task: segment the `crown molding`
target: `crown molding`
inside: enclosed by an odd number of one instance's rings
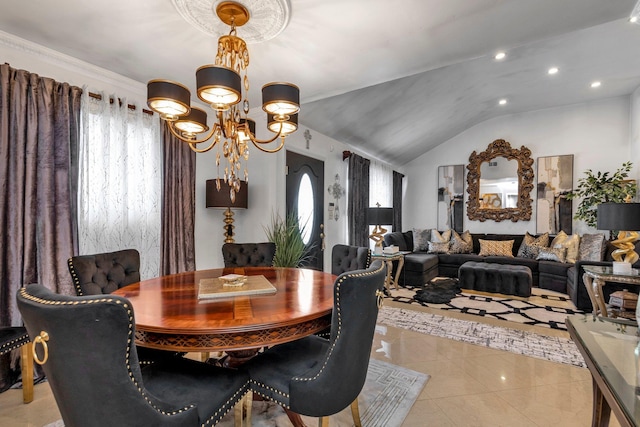
[[[21,38],[9,33],[0,30],[0,44],[12,49],[35,57],[42,61],[75,73],[89,76],[93,79],[99,80],[114,86],[120,87],[126,91],[138,94],[146,94],[146,84],[123,76],[103,68],[94,65],[38,44]]]

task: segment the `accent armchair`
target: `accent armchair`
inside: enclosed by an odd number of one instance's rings
[[[330,340],[315,335],[267,349],[242,366],[250,373],[252,391],[299,414],[321,418],[318,425],[327,425],[327,417],[351,405],[355,425],[360,426],[357,398],[365,382],[379,306],[382,302],[386,267],[379,261],[374,261],[369,269],[346,272],[337,278],[334,285],[334,304]]]
[[[17,296],[17,303],[37,355],[36,361],[42,365],[66,427],[155,426],[213,426],[242,399],[248,389],[249,376],[242,371],[221,368],[184,358],[172,358],[143,366],[139,364],[133,341],[135,334],[134,311],[126,298],[109,295],[76,297],[57,294],[38,284],[33,284],[21,289]],[[240,421],[236,411],[236,426]]]

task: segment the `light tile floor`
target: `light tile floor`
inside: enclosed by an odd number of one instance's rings
[[[407,427],[487,426],[589,426],[591,422],[591,378],[587,369],[549,362],[501,351],[381,325],[378,325],[371,357],[429,374],[431,378],[402,425]],[[9,390],[0,395],[0,426],[19,426],[40,427],[61,418],[48,384],[35,385],[35,400],[27,405],[22,404],[22,390]],[[539,333],[568,336],[565,332],[539,327],[520,326],[510,322],[486,321],[498,325],[533,330]],[[458,315],[469,320],[478,321],[478,317]],[[390,302],[390,306],[410,307],[408,305]],[[613,415],[611,426],[619,426]]]

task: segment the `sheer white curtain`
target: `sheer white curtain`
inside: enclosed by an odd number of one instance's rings
[[[393,170],[388,166],[375,160],[371,160],[370,167],[370,175],[369,180],[370,184],[369,191],[369,203],[371,207],[375,207],[377,202],[382,207],[393,207]],[[391,231],[390,224],[381,224],[387,231]],[[370,249],[374,250],[375,243],[370,239]],[[371,225],[369,227],[369,234],[371,234],[375,226]]]
[[[393,207],[393,170],[388,166],[375,160],[371,160],[370,167],[370,181],[369,194],[370,206],[376,206],[376,203],[380,203],[381,207]]]
[[[80,254],[92,254],[131,248],[137,249],[141,256],[141,279],[158,276],[160,259],[160,225],[162,162],[159,122],[156,117],[143,113],[140,108],[129,109],[125,100],[110,103],[109,96],[102,95],[102,100],[97,100],[89,96],[86,86],[83,91],[81,114],[81,137],[79,149],[79,177],[78,216],[79,248]]]

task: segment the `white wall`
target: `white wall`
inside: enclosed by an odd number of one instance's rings
[[[490,143],[497,139],[506,139],[515,149],[524,146],[530,149],[535,162],[533,166],[536,171],[538,157],[574,154],[574,188],[586,169],[597,171],[615,171],[629,158],[634,162],[632,177],[637,176],[640,147],[637,136],[633,151],[630,142],[630,96],[624,96],[593,102],[500,117],[478,124],[418,158],[405,166],[406,178],[406,189],[403,210],[403,228],[408,231],[412,228],[433,228],[437,223],[437,168],[444,165],[467,164],[472,151],[480,152],[485,150]],[[532,221],[502,222],[487,221],[481,222],[464,219],[464,228],[472,232],[503,233],[536,233],[534,202]],[[574,222],[574,233],[594,232],[581,222]],[[638,91],[635,92],[636,105],[640,104]],[[636,122],[636,133],[640,123],[639,118]],[[465,181],[465,209],[467,199]],[[574,200],[574,213],[578,202]],[[531,195],[535,201],[535,190]]]

